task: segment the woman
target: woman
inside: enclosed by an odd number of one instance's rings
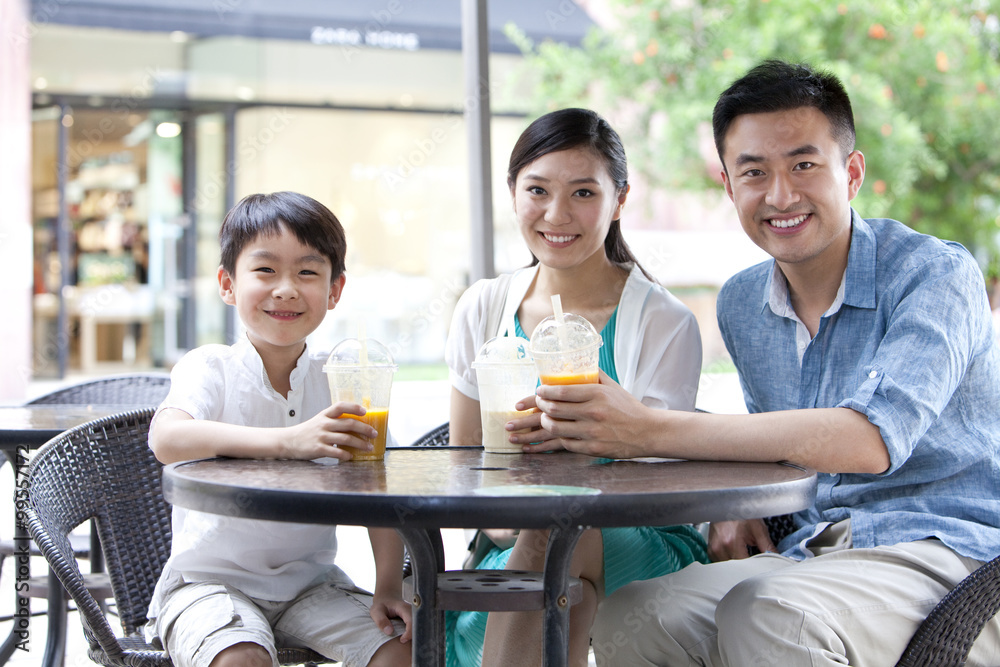
[[[584,109],[563,109],[538,118],[520,136],[509,160],[508,181],[518,225],[533,258],[531,266],[495,280],[480,280],[466,291],[456,307],[446,352],[452,383],[450,422],[452,445],[481,445],[481,423],[476,379],[471,364],[480,345],[495,335],[528,337],[536,325],[552,312],[551,296],[559,293],[564,311],[586,317],[603,336],[600,362],[603,382],[616,381],[648,406],[693,411],[701,363],[700,331],[692,313],[639,266],[621,235],[620,216],[629,190],[625,153],[618,135],[600,115]],[[691,526],[657,528],[618,528],[588,531],[580,538],[570,572],[584,582],[584,600],[570,610],[570,664],[587,664],[590,629],[599,600],[629,582],[668,573],[695,561],[707,562],[704,540]],[[485,652],[481,651],[487,615],[481,612],[464,612],[449,616],[449,665],[477,665],[482,655],[491,664],[518,664],[541,651],[541,612],[493,614],[489,619]],[[513,550],[493,547],[474,566],[482,568],[540,569],[539,531],[524,531]],[[509,428],[532,428],[533,442],[549,439],[538,414],[511,422]]]

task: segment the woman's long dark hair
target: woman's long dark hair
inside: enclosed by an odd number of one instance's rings
[[[619,136],[606,120],[594,111],[576,108],[568,108],[545,114],[531,123],[520,136],[513,149],[510,157],[507,176],[508,186],[513,189],[518,174],[523,168],[537,159],[550,153],[582,147],[587,148],[602,159],[619,193],[628,185],[628,171],[625,151]],[[620,265],[630,263],[635,264],[650,281],[656,281],[638,262],[622,236],[619,219],[612,221],[604,242],[605,252],[610,261]],[[538,259],[532,255],[532,265],[538,264]]]

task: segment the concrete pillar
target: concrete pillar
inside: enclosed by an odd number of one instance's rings
[[[0,203],[0,264],[4,269],[4,276],[0,283],[0,303],[4,304],[4,320],[0,328],[0,402],[17,402],[25,399],[31,374],[31,349],[33,262],[31,204],[31,125],[29,0],[0,0]]]

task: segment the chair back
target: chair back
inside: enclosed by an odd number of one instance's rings
[[[89,380],[58,389],[29,401],[27,405],[80,404],[91,404],[133,406],[139,407],[159,405],[167,395],[170,385],[170,376],[166,373],[137,373],[110,376]]]
[[[84,626],[93,647],[95,641],[111,656],[122,651],[100,608],[87,590],[68,539],[69,532],[90,519],[95,520],[122,628],[126,634],[136,633],[146,622],[146,611],[161,570],[169,555],[171,540],[170,506],[164,500],[161,489],[161,466],[147,445],[148,430],[155,408],[144,408],[97,419],[74,428],[51,440],[36,453],[27,470],[28,490],[27,527],[32,537],[83,615]]]
[[[450,422],[446,422],[425,433],[412,443],[411,447],[439,447],[448,446],[450,441],[449,428]]]

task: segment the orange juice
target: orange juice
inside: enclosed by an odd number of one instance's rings
[[[373,449],[368,452],[345,446],[344,449],[352,453],[352,460],[359,461],[383,461],[386,446],[388,431],[388,407],[383,407],[368,408],[364,416],[346,414],[342,416],[358,420],[370,425],[379,432],[375,439],[369,441],[373,443]]]
[[[563,373],[547,375],[541,373],[540,378],[541,384],[552,385],[586,384],[599,382],[599,375],[596,370],[592,372],[576,373]]]

